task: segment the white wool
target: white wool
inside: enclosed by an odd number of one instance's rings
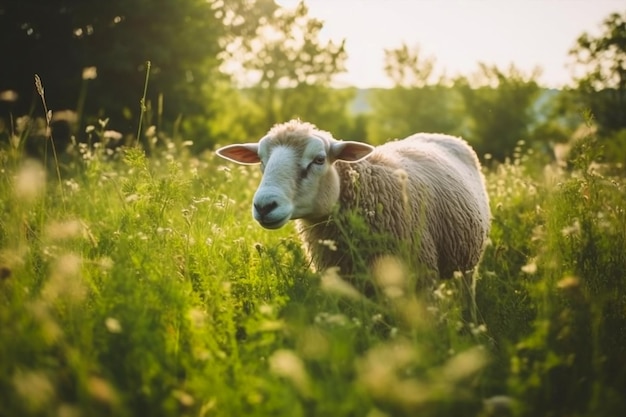
[[[319,271],[337,265],[343,274],[351,274],[363,260],[367,267],[379,256],[392,254],[400,256],[410,263],[420,264],[436,272],[443,278],[451,277],[455,271],[468,272],[476,266],[483,252],[490,226],[490,211],[484,180],[476,154],[466,142],[459,138],[441,134],[417,134],[373,148],[366,144],[339,141],[308,123],[294,120],[274,126],[258,144],[231,145],[217,150],[219,156],[241,163],[262,163],[265,170],[263,179],[254,197],[253,216],[266,228],[280,228],[291,219],[297,220],[299,233],[314,264]],[[378,243],[364,241],[370,250],[365,259],[357,260],[351,242],[350,224],[343,221],[342,213],[356,212]]]

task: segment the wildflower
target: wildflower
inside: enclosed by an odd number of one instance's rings
[[[532,261],[525,265],[521,267],[522,272],[526,273],[530,275],[535,274],[537,271],[537,265],[534,259]]]
[[[55,393],[54,385],[46,375],[42,372],[17,370],[12,379],[13,385],[15,390],[29,405],[35,409],[43,409],[52,399]]]
[[[112,130],[105,130],[103,134],[103,138],[106,139],[110,140],[117,141],[121,140],[123,136],[120,132]]]
[[[174,390],[172,394],[179,402],[182,406],[189,407],[193,405],[195,401],[193,397],[189,394],[181,390]]]
[[[417,361],[417,352],[407,343],[396,342],[398,343],[390,343],[371,349],[358,361],[357,368],[359,381],[373,398],[408,407],[415,407],[428,401],[432,393],[427,385],[414,378],[405,378],[401,376],[402,372]]]
[[[18,100],[19,96],[17,92],[13,90],[3,90],[5,91],[0,91],[0,101],[10,102],[14,102]]]
[[[43,194],[46,184],[46,173],[41,163],[31,160],[27,160],[19,170],[14,180],[15,190],[15,194],[18,199],[28,202],[31,202]]]
[[[97,67],[93,66],[89,66],[91,67],[87,67],[83,68],[82,75],[82,79],[85,80],[91,80],[97,78]]]
[[[314,320],[315,324],[327,324],[339,326],[344,326],[348,324],[349,320],[345,315],[341,314],[331,314],[324,312],[317,314]]]
[[[122,331],[122,327],[120,323],[117,319],[112,317],[108,317],[105,321],[105,325],[107,329],[110,333],[117,334],[121,333]]]
[[[474,347],[458,354],[449,359],[443,366],[442,371],[444,379],[454,382],[470,377],[483,368],[487,361],[487,358],[484,349],[480,347]]]
[[[111,270],[114,264],[113,259],[107,256],[103,256],[105,257],[102,257],[97,260],[97,264],[105,271]]]
[[[556,283],[557,288],[562,289],[571,289],[576,288],[580,285],[580,281],[577,277],[571,276],[566,276]]]
[[[188,316],[194,327],[198,328],[202,327],[205,323],[206,319],[206,314],[203,310],[196,308],[194,308],[189,311]]]
[[[396,298],[403,295],[406,285],[406,272],[402,263],[397,258],[390,256],[386,256],[378,259],[375,264],[373,270],[373,274],[376,281],[382,288],[386,295],[391,298]]]
[[[324,291],[338,295],[344,296],[348,298],[357,300],[361,298],[362,294],[355,288],[347,282],[342,279],[338,274],[339,268],[335,267],[332,267],[323,272],[321,279],[321,287]]]
[[[434,291],[433,293],[437,299],[442,300],[444,300],[450,297],[453,293],[451,289],[447,288],[446,282],[442,282]]]
[[[507,396],[499,395],[483,400],[484,414],[480,414],[490,417],[503,416],[513,415],[513,410],[517,402],[512,398]]]
[[[348,170],[348,174],[350,181],[351,184],[356,184],[360,176],[359,172],[350,167]]]
[[[82,236],[85,228],[83,223],[79,220],[73,219],[75,220],[71,220],[63,222],[53,222],[48,224],[45,229],[45,235],[48,239],[53,240],[66,240]]]
[[[302,359],[293,352],[293,351],[285,349],[281,349],[276,351],[275,351],[269,359],[270,371],[276,375],[284,378],[290,381],[299,392],[302,395],[308,397],[311,395],[310,380],[303,363]]]
[[[472,335],[477,336],[481,334],[485,334],[487,332],[487,328],[485,324],[475,325],[474,323],[470,323],[470,330],[472,334]]]
[[[325,246],[332,251],[337,251],[336,241],[328,239],[324,240],[321,240],[321,239],[317,242],[319,243],[324,246]]]
[[[75,193],[79,191],[80,190],[80,186],[76,180],[74,179],[70,179],[65,181],[65,185],[68,187],[71,192]]]
[[[151,125],[146,129],[145,136],[149,138],[156,136],[156,127],[155,125]]]
[[[88,379],[87,388],[91,396],[98,401],[105,404],[114,404],[118,402],[118,397],[115,391],[111,385],[107,381],[99,377],[93,376]]]
[[[576,235],[580,233],[580,224],[578,220],[575,220],[573,224],[562,229],[561,232],[563,236],[565,236]]]
[[[259,313],[265,316],[272,316],[274,310],[272,306],[267,304],[263,304],[259,306]]]
[[[86,297],[87,293],[87,289],[81,278],[82,258],[75,254],[65,254],[57,259],[56,263],[53,266],[51,276],[42,291],[42,298],[46,301],[51,302],[60,299],[65,301],[78,303]]]
[[[135,194],[130,194],[125,198],[125,202],[127,203],[131,203],[139,200],[139,195]]]

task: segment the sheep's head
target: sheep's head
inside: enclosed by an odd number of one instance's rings
[[[374,148],[364,143],[336,140],[329,133],[317,130],[312,124],[292,120],[286,123],[274,126],[258,143],[235,144],[223,147],[216,151],[219,156],[238,163],[250,165],[261,164],[263,178],[254,196],[252,210],[254,218],[264,227],[270,229],[280,228],[292,219],[316,220],[329,215],[339,196],[339,178],[334,166],[335,161],[356,162],[368,156]]]

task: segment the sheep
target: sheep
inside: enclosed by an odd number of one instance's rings
[[[278,229],[294,218],[306,250],[317,271],[339,266],[341,275],[353,273],[358,265],[356,258],[360,248],[370,247],[373,253],[366,255],[365,264],[370,267],[379,256],[404,254],[405,258],[434,272],[440,278],[451,278],[457,270],[463,273],[471,272],[479,262],[486,243],[490,227],[490,213],[488,197],[478,158],[470,146],[462,139],[442,134],[420,133],[376,147],[360,142],[337,140],[328,132],[317,129],[315,125],[297,119],[273,126],[258,143],[234,144],[217,149],[217,155],[240,164],[260,164],[263,174],[261,182],[253,198],[252,214],[261,226],[268,229]],[[356,243],[350,241],[353,227],[364,228],[369,236]],[[347,213],[356,213],[360,223],[355,223]]]

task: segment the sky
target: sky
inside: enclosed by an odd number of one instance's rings
[[[384,49],[397,48],[404,42],[411,46],[418,45],[423,54],[436,57],[438,73],[445,71],[448,76],[467,75],[477,71],[479,61],[505,69],[512,63],[529,75],[536,66],[543,70],[537,80],[546,87],[559,88],[571,82],[571,68],[567,67],[569,51],[583,32],[599,34],[602,21],[613,12],[626,13],[626,1],[622,0],[304,0],[309,8],[309,15],[323,20],[322,38],[337,41],[345,39],[348,56],[346,73],[337,78],[337,84],[361,87],[387,87],[391,84],[383,72]],[[281,6],[293,7],[299,0],[276,0]]]

